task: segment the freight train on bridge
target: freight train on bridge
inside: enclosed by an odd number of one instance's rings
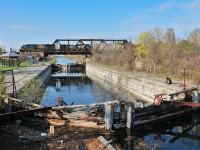
[[[29,52],[30,52],[33,54],[38,54],[42,57],[46,57],[49,55],[56,55],[54,54],[61,55],[72,55],[76,54],[83,55],[91,55],[93,49],[99,49],[103,47],[104,48],[110,49],[115,48],[115,47],[124,49],[127,48],[128,41],[124,39],[125,40],[119,39],[57,39],[52,43],[54,44],[29,44],[21,46],[20,53]]]

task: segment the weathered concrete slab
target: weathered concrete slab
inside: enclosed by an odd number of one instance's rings
[[[16,86],[16,90],[19,91],[24,85],[25,81],[27,81],[35,77],[37,77],[41,76],[43,81],[45,80],[45,76],[42,76],[42,72],[48,71],[47,70],[47,68],[51,66],[37,66],[35,67],[28,67],[20,68],[20,70],[14,70],[14,75]],[[11,73],[7,73],[3,75],[5,75],[5,82],[12,82],[10,83],[6,83],[7,85],[6,93],[9,93],[7,94],[13,93],[12,75]],[[48,74],[45,75],[48,76]],[[50,74],[50,69],[49,72]]]

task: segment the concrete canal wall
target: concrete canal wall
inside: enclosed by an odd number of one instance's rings
[[[135,73],[119,71],[104,67],[95,65],[93,64],[87,63],[86,66],[86,74],[88,77],[93,76],[95,76],[107,82],[109,82],[113,84],[117,87],[127,91],[136,95],[137,96],[150,102],[153,102],[155,93],[156,94],[165,93],[167,94],[175,92],[179,90],[179,85],[177,82],[176,86],[172,85],[167,85],[163,82],[166,80],[162,79],[159,79],[148,76],[143,73]]]
[[[52,73],[52,68],[50,64],[48,67],[47,65],[46,69],[45,67],[43,71],[39,72],[40,73],[36,76],[41,80],[46,84],[50,78]]]
[[[37,66],[29,67],[25,67],[20,70],[14,71],[15,82],[16,84],[16,90],[18,94],[20,90],[23,87],[25,82],[33,78],[37,77],[45,83],[48,81],[51,76],[52,69],[51,65],[47,66]],[[10,82],[10,84],[7,84],[7,88],[6,91],[8,94],[13,92],[13,86]],[[8,77],[9,79],[9,76]]]

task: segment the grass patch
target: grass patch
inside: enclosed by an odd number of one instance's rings
[[[22,67],[29,67],[30,66],[30,62],[21,62],[19,66]]]
[[[14,70],[18,67],[2,67],[1,66],[0,71],[7,71]]]

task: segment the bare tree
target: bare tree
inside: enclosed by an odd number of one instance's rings
[[[167,29],[166,30],[165,37],[166,43],[172,43],[176,42],[175,37],[174,29],[173,28],[169,28]]]
[[[163,38],[163,31],[159,28],[157,27],[149,31],[148,35],[148,39],[149,47],[148,55],[147,59],[149,60],[148,66],[148,70],[151,72],[155,72],[156,71],[156,67],[159,62],[160,54],[159,52],[160,48]]]

